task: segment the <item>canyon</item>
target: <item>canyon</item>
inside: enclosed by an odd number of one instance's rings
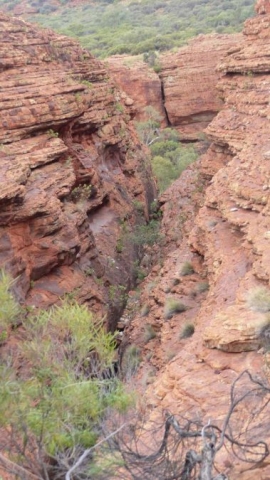
[[[227,411],[230,388],[237,375],[246,369],[260,377],[269,377],[269,353],[263,349],[258,333],[270,313],[254,311],[249,304],[249,298],[258,287],[269,288],[270,276],[270,145],[269,132],[270,110],[270,0],[259,0],[256,7],[257,15],[246,22],[243,34],[201,36],[177,52],[161,56],[158,74],[141,61],[123,57],[112,57],[106,66],[72,40],[0,13],[1,49],[0,74],[1,78],[0,175],[2,186],[0,194],[0,266],[17,279],[12,289],[19,302],[32,308],[47,308],[66,296],[87,304],[91,310],[101,316],[107,315],[107,327],[113,331],[119,321],[125,327],[121,349],[134,344],[140,351],[142,360],[133,381],[144,394],[143,406],[150,420],[161,418],[163,410],[175,413],[196,411],[204,421],[223,418]],[[124,314],[120,320],[125,303],[124,293],[134,287],[134,263],[139,256],[129,237],[138,222],[138,204],[147,222],[151,216],[151,204],[157,197],[156,185],[152,175],[148,152],[138,139],[133,121],[143,119],[144,109],[149,103],[159,111],[164,124],[177,128],[183,141],[207,140],[210,146],[197,162],[190,167],[159,198],[163,216],[161,222],[162,244],[151,247],[147,278],[139,285],[140,292],[133,308],[136,293],[132,290]],[[227,452],[218,457],[218,468],[232,480],[266,480],[270,475],[269,459],[253,470]],[[171,301],[182,301],[186,310],[166,317],[166,308]],[[182,329],[191,324],[195,330],[192,336],[184,338]],[[145,341],[145,325],[151,326],[155,334]],[[268,417],[260,416],[260,424],[266,425],[264,440],[267,440]],[[183,274],[188,264],[191,271]]]
[[[139,374],[141,381],[146,383],[147,408],[151,419],[158,419],[162,411],[185,414],[195,412],[204,418],[205,424],[210,419],[223,417],[228,408],[230,386],[240,372],[247,370],[260,377],[269,377],[269,354],[262,349],[258,334],[260,327],[267,319],[265,313],[256,311],[249,305],[249,297],[260,286],[269,287],[269,208],[270,204],[269,185],[270,176],[269,157],[270,28],[269,1],[257,4],[258,16],[246,22],[242,42],[229,49],[216,69],[223,74],[217,86],[224,105],[204,131],[212,143],[195,168],[190,168],[160,197],[163,213],[162,230],[165,237],[166,253],[162,266],[153,268],[143,288],[141,307],[147,305],[147,318],[136,314],[126,331],[129,342],[141,346],[143,360]],[[228,454],[218,459],[218,468],[232,480],[265,479],[270,475],[269,462],[264,462],[263,468],[251,469]],[[173,300],[182,302],[186,308],[166,320],[166,306]],[[145,323],[155,331],[154,337],[145,343]],[[190,323],[195,328],[194,334],[187,338],[182,334]],[[187,262],[193,267],[189,274],[181,274]],[[268,419],[266,415],[260,420],[265,426],[266,437]]]

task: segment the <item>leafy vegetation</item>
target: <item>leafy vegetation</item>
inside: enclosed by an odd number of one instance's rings
[[[145,107],[146,120],[136,123],[136,127],[140,138],[142,142],[149,146],[151,153],[151,160],[153,171],[157,179],[159,188],[161,192],[168,188],[173,181],[177,179],[186,168],[197,159],[197,153],[193,145],[185,145],[181,143],[178,132],[171,128],[160,129],[160,114],[151,106]]]
[[[248,307],[252,310],[260,312],[266,312],[270,311],[270,290],[267,288],[263,286],[259,286],[251,290],[249,290],[247,300]]]
[[[89,311],[86,306],[81,306],[73,301],[65,300],[62,305],[21,320],[22,326],[16,337],[21,337],[16,349],[16,355],[11,356],[5,351],[1,352],[0,383],[0,426],[2,433],[0,448],[12,462],[12,468],[20,467],[35,474],[40,478],[59,478],[60,473],[64,474],[70,462],[74,462],[84,449],[94,446],[100,433],[101,423],[109,410],[124,411],[131,403],[131,396],[124,391],[123,384],[111,373],[115,352],[115,340],[114,335],[105,331],[102,320],[97,320]],[[10,292],[11,282],[8,276],[2,272],[2,280],[0,284],[1,308],[1,326],[7,328],[8,324],[14,322],[14,315],[19,311],[15,301]]]
[[[135,0],[121,1],[117,0],[94,0],[90,3],[70,7],[68,0],[61,0],[61,4],[58,8],[53,0],[29,0],[28,4],[35,8],[38,13],[29,15],[27,19],[70,36],[78,38],[84,47],[88,48],[96,55],[104,58],[111,55],[125,53],[134,55],[154,51],[163,51],[184,45],[188,39],[202,33],[223,32],[231,33],[242,29],[242,25],[245,20],[253,15],[254,0],[189,0]],[[15,6],[20,3],[20,0],[0,0],[0,6],[12,11]]]
[[[166,301],[164,309],[164,315],[165,319],[170,319],[172,318],[174,314],[179,313],[185,312],[187,310],[187,306],[185,305],[181,302],[173,298],[168,298]]]

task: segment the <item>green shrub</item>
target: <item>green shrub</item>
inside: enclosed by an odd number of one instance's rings
[[[181,302],[175,299],[171,298],[166,301],[164,311],[164,315],[165,319],[169,319],[172,318],[173,315],[177,313],[181,313],[187,310],[187,306],[185,305]]]
[[[11,293],[11,289],[14,283],[14,279],[13,281],[11,277],[3,268],[0,272],[0,328],[2,332],[2,342],[4,337],[7,338],[7,329],[11,326],[16,325],[21,311],[20,307],[14,299]]]
[[[202,282],[201,282],[196,285],[196,291],[197,293],[201,293],[205,292],[209,290],[209,283],[206,281]]]
[[[153,245],[161,240],[161,236],[159,230],[159,223],[158,221],[153,219],[148,224],[144,225],[137,225],[135,229],[135,230],[131,236],[131,239],[134,244],[139,246],[148,245],[152,246]]]
[[[145,343],[149,342],[150,340],[155,338],[156,337],[156,333],[152,325],[150,324],[146,324],[144,327],[144,339]]]
[[[141,309],[140,314],[141,317],[144,317],[148,315],[150,311],[150,309],[149,305],[145,304],[144,304]]]
[[[131,402],[131,395],[127,394],[121,382],[114,376],[105,377],[103,373],[111,369],[115,355],[115,336],[105,331],[102,320],[97,320],[85,306],[81,306],[74,302],[63,301],[63,305],[41,312],[36,316],[31,316],[23,320],[23,341],[16,347],[22,370],[18,371],[18,358],[2,357],[0,369],[0,428],[6,431],[6,447],[12,461],[20,456],[19,465],[30,471],[39,472],[41,477],[46,471],[46,478],[51,478],[51,470],[57,471],[57,461],[65,457],[66,450],[71,449],[78,452],[95,444],[99,425],[109,408],[124,411]],[[54,467],[50,461],[50,456],[54,456]],[[5,274],[1,283],[5,284]]]
[[[192,336],[194,334],[195,330],[195,329],[194,325],[190,323],[186,323],[183,327],[180,333],[179,338],[182,339],[188,338]]]
[[[180,269],[180,274],[181,276],[185,276],[190,275],[194,273],[194,269],[192,265],[189,261],[187,261],[183,263]]]
[[[262,286],[261,288],[260,286],[253,289],[248,292],[247,303],[248,307],[253,310],[260,312],[266,312],[270,311],[270,290],[267,288]]]
[[[133,344],[132,344],[128,346],[124,352],[121,365],[124,378],[128,380],[129,378],[135,374],[142,360],[141,356],[141,352],[140,348]]]

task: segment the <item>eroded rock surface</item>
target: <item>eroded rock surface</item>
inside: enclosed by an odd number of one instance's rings
[[[211,34],[207,35],[201,35],[189,42],[187,46],[179,49],[177,53],[171,52],[162,54],[156,61],[156,69],[158,73],[155,73],[154,68],[148,65],[139,58],[121,55],[108,58],[109,70],[117,83],[126,94],[124,101],[127,105],[130,104],[131,113],[135,113],[137,121],[145,118],[144,108],[149,105],[155,108],[161,115],[162,125],[177,128],[183,140],[199,140],[203,135],[203,131],[222,107],[222,97],[216,88],[217,81],[221,78],[222,72],[216,71],[216,67],[230,47],[240,46],[243,39],[242,34],[226,35],[222,34]]]
[[[141,59],[137,57],[133,57],[122,55],[114,56],[107,59],[109,68],[109,72],[124,93],[122,94],[125,105],[130,108],[131,112],[135,115],[136,120],[140,121],[146,119],[145,108],[148,106],[152,106],[160,115],[162,125],[166,127],[167,123],[166,113],[164,109],[161,82],[157,73]]]
[[[41,30],[25,22],[0,14],[1,53],[0,72],[0,104],[1,108],[0,131],[0,177],[1,181],[0,204],[0,266],[6,268],[14,278],[18,277],[15,288],[19,299],[33,305],[43,307],[54,303],[65,294],[87,302],[95,310],[110,310],[111,322],[120,306],[118,284],[124,289],[130,285],[134,253],[124,238],[123,221],[127,231],[136,221],[133,200],[141,201],[145,206],[145,214],[154,195],[154,188],[145,154],[129,121],[129,116],[121,99],[121,95],[102,64],[72,40],[49,31]],[[117,289],[108,296],[109,287]]]
[[[170,124],[178,129],[183,139],[197,139],[203,131],[222,107],[222,101],[216,88],[216,84],[221,75],[216,71],[216,67],[229,48],[242,42],[242,34],[227,35],[212,34],[210,35],[200,35],[190,42],[187,46],[182,48],[176,53],[164,54],[161,58],[161,68],[160,77],[162,81],[165,101],[165,106]]]
[[[225,74],[217,87],[225,103],[221,111],[208,126],[207,133],[213,143],[196,168],[188,171],[162,196],[164,217],[163,231],[169,241],[163,265],[154,267],[143,289],[139,307],[141,314],[136,315],[127,331],[126,342],[139,345],[145,358],[138,373],[143,386],[150,384],[147,390],[147,405],[152,419],[158,418],[163,410],[178,413],[196,412],[207,423],[209,416],[219,422],[227,412],[231,385],[239,373],[246,369],[259,378],[269,377],[269,354],[264,355],[258,332],[266,320],[267,313],[250,305],[250,296],[258,286],[269,288],[270,280],[270,188],[269,139],[270,117],[269,103],[270,81],[270,16],[264,7],[262,14],[247,22],[244,31],[244,43],[231,48],[218,68]],[[251,469],[233,456],[226,454],[218,458],[219,469],[232,480],[264,480],[270,477],[269,459],[260,467]],[[165,314],[166,305],[172,299],[183,303],[187,309],[175,313],[169,318]],[[195,333],[186,339],[183,335],[186,326],[191,323],[195,326]],[[188,261],[194,271],[183,275],[183,265]],[[149,340],[145,324],[150,324],[154,332]],[[269,412],[259,421],[259,425],[267,425]],[[263,438],[267,439],[268,429],[262,429]],[[267,7],[268,2],[258,2],[258,5]]]

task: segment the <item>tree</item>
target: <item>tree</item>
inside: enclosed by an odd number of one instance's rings
[[[95,480],[128,480],[224,480],[228,478],[226,473],[213,473],[219,452],[226,449],[231,455],[252,468],[262,462],[269,454],[268,445],[264,439],[269,433],[269,415],[270,387],[261,380],[252,376],[248,371],[244,371],[236,378],[231,387],[228,411],[222,423],[209,421],[204,422],[186,415],[173,415],[169,412],[165,412],[163,422],[159,424],[149,422],[145,423],[144,419],[134,419],[128,422],[126,427],[109,436],[108,430],[104,430],[104,440],[96,454],[96,462],[100,468],[96,473]],[[109,455],[111,459],[115,456],[115,466],[108,471],[102,469],[102,459]],[[76,478],[80,479],[89,478],[79,474]]]
[[[136,127],[140,138],[143,143],[149,146],[159,137],[160,131],[159,133],[161,117],[159,113],[155,109],[155,108],[151,106],[146,106],[144,110],[146,116],[146,120],[141,122],[136,122]]]
[[[8,472],[22,480],[32,479],[47,480],[62,478],[85,450],[95,445],[101,432],[101,425],[108,412],[124,411],[133,399],[126,393],[122,384],[113,373],[113,362],[115,354],[115,335],[105,331],[103,320],[95,318],[88,308],[69,300],[64,300],[62,304],[51,309],[22,317],[19,327],[15,329],[16,345],[10,348],[8,342],[0,352],[1,357],[0,376],[0,465]],[[0,314],[12,312],[6,317],[5,329],[9,330],[7,324],[8,320],[14,325],[15,300],[9,292],[11,285],[7,275],[3,275],[0,284],[0,293],[4,290],[5,296],[1,295],[3,301]]]

